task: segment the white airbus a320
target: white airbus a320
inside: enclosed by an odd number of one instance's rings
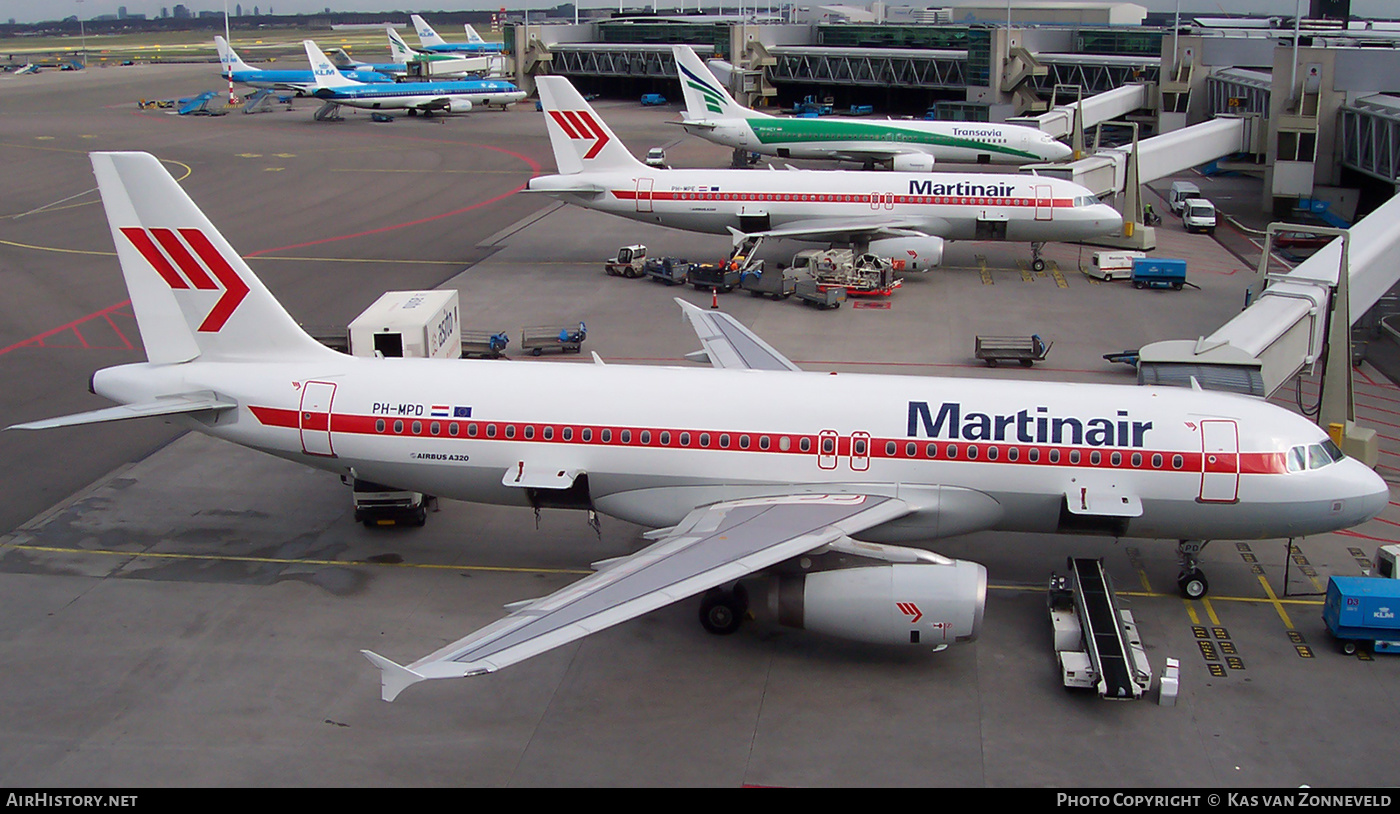
[[[139,153],[97,153],[91,157],[148,360],[97,371],[91,389],[119,406],[17,426],[35,429],[153,416],[175,417],[193,429],[317,468],[449,498],[497,504],[591,510],[653,528],[648,546],[547,597],[513,605],[506,617],[405,667],[367,651],[380,671],[386,701],[417,681],[488,673],[670,603],[702,594],[701,619],[715,632],[731,632],[744,616],[748,585],[766,576],[782,622],[858,640],[939,648],[977,636],[987,587],[984,566],[906,546],[975,531],[1084,532],[1190,541],[1292,537],[1346,528],[1375,516],[1388,502],[1388,486],[1365,465],[1342,456],[1323,431],[1302,417],[1254,398],[1192,389],[802,372],[773,348],[723,313],[684,306],[712,368],[352,357],[324,348],[302,330],[154,157]],[[1188,558],[1182,589],[1199,596],[1206,581]]]

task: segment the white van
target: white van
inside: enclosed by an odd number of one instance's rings
[[[1182,214],[1184,226],[1188,232],[1204,232],[1212,235],[1216,226],[1216,210],[1213,203],[1203,198],[1191,198],[1186,200]]]
[[[1186,200],[1202,197],[1199,187],[1190,181],[1177,181],[1172,183],[1168,197],[1168,202],[1172,212],[1179,215],[1183,212]]]
[[[1131,279],[1134,260],[1147,257],[1144,252],[1134,251],[1125,252],[1095,252],[1091,257],[1091,267],[1086,271],[1090,275],[1099,279],[1109,281],[1117,279]]]

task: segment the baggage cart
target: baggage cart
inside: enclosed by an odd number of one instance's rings
[[[779,268],[772,270],[765,270],[761,261],[740,273],[740,287],[755,297],[767,296],[774,300],[786,299],[794,293],[797,283],[797,275],[789,269]]]
[[[682,285],[686,283],[694,266],[686,260],[668,257],[666,258],[650,258],[645,261],[643,268],[644,273],[654,282],[659,282],[669,285]]]
[[[508,334],[504,331],[474,330],[462,330],[461,335],[461,356],[479,356],[485,358],[500,358],[509,342]]]
[[[975,340],[975,357],[983,362],[989,367],[995,367],[1002,361],[1015,361],[1026,367],[1032,366],[1035,362],[1044,360],[1054,342],[1046,343],[1039,335],[1025,336],[986,336],[978,335]]]
[[[572,352],[581,353],[581,344],[586,338],[586,327],[583,322],[579,322],[576,329],[568,326],[554,325],[527,327],[522,330],[521,349],[530,351],[533,356],[540,356],[545,350],[557,350],[563,353]]]
[[[823,310],[838,308],[847,298],[846,289],[841,287],[825,287],[821,285],[814,279],[803,279],[796,283],[794,289],[794,296],[807,305]]]
[[[723,293],[727,293],[738,287],[740,283],[740,270],[737,263],[731,262],[723,265],[707,263],[696,264],[690,268],[689,281],[696,290],[713,290]]]

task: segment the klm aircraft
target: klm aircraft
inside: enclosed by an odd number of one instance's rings
[[[503,108],[524,98],[525,94],[510,82],[498,80],[418,81],[397,82],[390,85],[363,84],[342,75],[313,41],[305,39],[304,44],[318,86],[313,95],[326,101],[353,107],[375,110],[403,110],[428,113],[467,113],[475,106],[498,106]]]
[[[442,38],[423,18],[417,15],[411,15],[411,20],[423,50],[435,53],[487,53],[503,51],[502,43],[490,43],[481,38],[469,24],[465,26],[468,39],[466,43],[451,43]]]
[[[313,94],[317,87],[316,78],[312,70],[264,70],[256,69],[244,63],[223,37],[215,36],[215,42],[220,61],[222,75],[231,78],[233,82],[259,89],[292,90],[303,96]],[[360,68],[351,70],[341,69],[340,74],[355,82],[367,84],[385,84],[393,81],[388,75]]]

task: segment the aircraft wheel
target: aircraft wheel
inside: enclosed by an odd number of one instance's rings
[[[1208,591],[1208,582],[1203,572],[1198,569],[1190,569],[1181,573],[1178,579],[1178,586],[1182,596],[1188,599],[1198,599],[1206,595]]]
[[[1032,263],[1032,269],[1037,272],[1045,271],[1046,263],[1043,259],[1036,258]]]
[[[730,635],[738,630],[747,611],[747,592],[739,585],[728,591],[717,588],[710,589],[702,597],[699,613],[700,622],[707,632],[717,635]]]

